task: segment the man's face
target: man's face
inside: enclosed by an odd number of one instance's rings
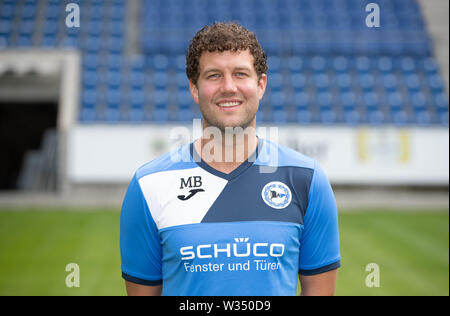
[[[204,52],[201,56],[199,62],[199,77],[196,85],[190,82],[190,90],[195,102],[199,105],[203,118],[204,127],[214,126],[224,131],[226,127],[241,127],[244,129],[249,126],[256,127],[256,113],[258,109],[259,103],[265,91],[267,81],[267,77],[264,73],[259,80],[253,65],[254,59],[248,50],[235,52],[228,51],[220,52]]]

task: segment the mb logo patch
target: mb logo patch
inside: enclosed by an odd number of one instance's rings
[[[205,190],[201,188],[198,188],[202,186],[201,176],[192,176],[187,178],[187,181],[183,178],[180,179],[181,182],[180,189],[184,189],[186,187],[191,188],[195,188],[190,190],[188,195],[180,195],[176,196],[181,200],[184,201],[189,199],[199,192],[204,192]]]

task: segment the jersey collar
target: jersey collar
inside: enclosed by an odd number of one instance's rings
[[[259,152],[261,151],[263,144],[262,139],[258,137],[258,141],[256,149],[248,158],[235,169],[230,173],[224,173],[215,169],[209,165],[202,159],[200,157],[194,147],[194,142],[196,141],[190,143],[190,151],[191,157],[196,164],[203,169],[208,172],[214,175],[222,178],[229,181],[243,173],[246,170],[257,160]]]

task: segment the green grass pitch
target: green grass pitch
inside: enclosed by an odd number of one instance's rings
[[[17,211],[0,210],[0,295],[125,295],[124,283],[121,277],[119,243],[119,212],[108,210],[81,210],[77,211],[57,210],[24,210]],[[343,212],[339,213],[342,263],[342,267],[339,269],[336,295],[449,295],[449,210],[431,211],[398,212],[391,210],[371,210],[373,211]],[[77,263],[80,269],[80,287],[67,287],[65,282],[69,272],[64,271],[68,263]],[[376,263],[379,267],[380,287],[368,287],[365,282],[369,273],[365,269],[368,263]]]

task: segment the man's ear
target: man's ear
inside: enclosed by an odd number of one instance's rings
[[[195,103],[198,104],[199,104],[198,90],[197,85],[191,82],[193,81],[189,80],[189,87],[191,95],[193,98]]]
[[[266,74],[262,74],[258,82],[259,98],[261,100],[265,92],[267,84],[267,76]]]

